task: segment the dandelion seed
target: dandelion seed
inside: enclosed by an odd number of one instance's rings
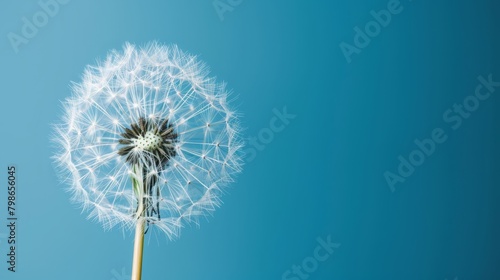
[[[60,124],[56,125],[53,139],[58,149],[54,157],[63,182],[69,183],[73,201],[79,203],[88,214],[88,218],[97,220],[107,229],[117,226],[129,229],[136,228],[136,243],[135,251],[140,250],[142,260],[142,243],[140,237],[152,227],[159,229],[171,239],[179,236],[181,228],[185,222],[196,222],[199,216],[206,215],[220,205],[221,188],[234,180],[234,175],[242,170],[240,129],[236,113],[228,108],[227,94],[223,84],[217,84],[214,78],[209,77],[207,68],[194,57],[181,51],[175,46],[163,46],[153,42],[142,49],[126,43],[123,51],[112,51],[104,62],[86,68],[81,82],[73,84],[73,95],[64,102],[64,113]]]

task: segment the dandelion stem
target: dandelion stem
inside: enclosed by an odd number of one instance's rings
[[[145,225],[144,219],[141,218],[137,221],[136,228],[134,246],[133,262],[132,267],[132,280],[141,280],[142,268],[143,253],[144,235],[144,223]]]
[[[142,169],[140,165],[134,165],[133,170],[132,183],[134,192],[137,197],[138,205],[136,215],[137,220],[136,223],[136,227],[134,243],[134,247],[132,267],[132,280],[141,280],[142,271],[143,251],[144,240],[145,220],[144,216],[145,212],[144,198],[144,192],[142,175]]]

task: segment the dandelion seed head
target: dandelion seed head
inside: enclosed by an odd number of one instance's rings
[[[63,182],[69,185],[72,201],[79,203],[90,219],[99,221],[107,230],[116,226],[129,229],[135,225],[138,200],[132,189],[132,178],[139,176],[151,187],[144,197],[152,205],[145,217],[149,225],[163,231],[171,239],[178,236],[183,225],[189,222],[197,222],[199,217],[210,214],[221,202],[222,188],[234,181],[234,176],[241,171],[242,163],[241,153],[242,143],[237,113],[230,109],[224,84],[217,83],[215,79],[208,76],[207,67],[193,56],[185,53],[175,46],[165,46],[153,43],[141,48],[126,43],[122,51],[112,50],[105,60],[85,69],[81,82],[72,85],[73,94],[63,103],[64,111],[59,124],[54,126],[53,141],[58,149],[53,158]],[[142,172],[133,171],[134,166],[141,166]]]

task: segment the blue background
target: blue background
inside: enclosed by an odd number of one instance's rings
[[[105,57],[110,49],[120,49],[125,41],[142,45],[152,40],[177,44],[184,50],[197,55],[211,67],[212,74],[225,81],[237,96],[246,137],[257,137],[274,116],[273,109],[286,110],[297,116],[245,165],[244,171],[223,198],[224,205],[199,226],[185,227],[179,240],[171,243],[160,236],[151,236],[145,250],[144,279],[281,279],[284,272],[313,254],[318,236],[342,244],[309,275],[309,279],[439,279],[500,279],[499,178],[499,90],[486,99],[456,131],[441,117],[445,111],[474,93],[480,75],[500,80],[498,27],[500,7],[497,1],[400,1],[403,9],[348,63],[339,46],[342,41],[354,45],[355,26],[362,28],[373,19],[369,11],[385,9],[389,0],[309,1],[244,1],[219,17],[211,0],[125,1],[70,0],[16,53],[7,37],[10,32],[21,34],[22,17],[30,18],[41,9],[36,1],[2,1],[0,12],[0,125],[2,132],[0,139],[0,224],[6,223],[7,166],[14,163],[18,170],[18,273],[7,272],[6,226],[0,226],[0,279],[125,279],[130,270],[133,236],[118,230],[104,232],[99,224],[85,219],[58,181],[51,163],[50,124],[56,122],[61,113],[60,101],[70,95],[70,81],[78,81],[85,66]],[[431,137],[431,130],[442,127],[448,137],[403,183],[397,183],[392,193],[383,175],[387,170],[396,174],[400,155],[406,158],[416,147],[413,140]]]

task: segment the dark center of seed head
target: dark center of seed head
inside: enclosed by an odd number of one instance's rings
[[[132,123],[129,127],[125,127],[124,132],[121,134],[122,138],[118,141],[122,145],[117,154],[126,157],[126,162],[132,165],[140,163],[144,165],[149,165],[153,164],[156,170],[160,170],[167,165],[169,160],[176,155],[175,146],[178,135],[176,134],[172,125],[167,118],[163,119],[153,119],[140,117],[137,123]]]

